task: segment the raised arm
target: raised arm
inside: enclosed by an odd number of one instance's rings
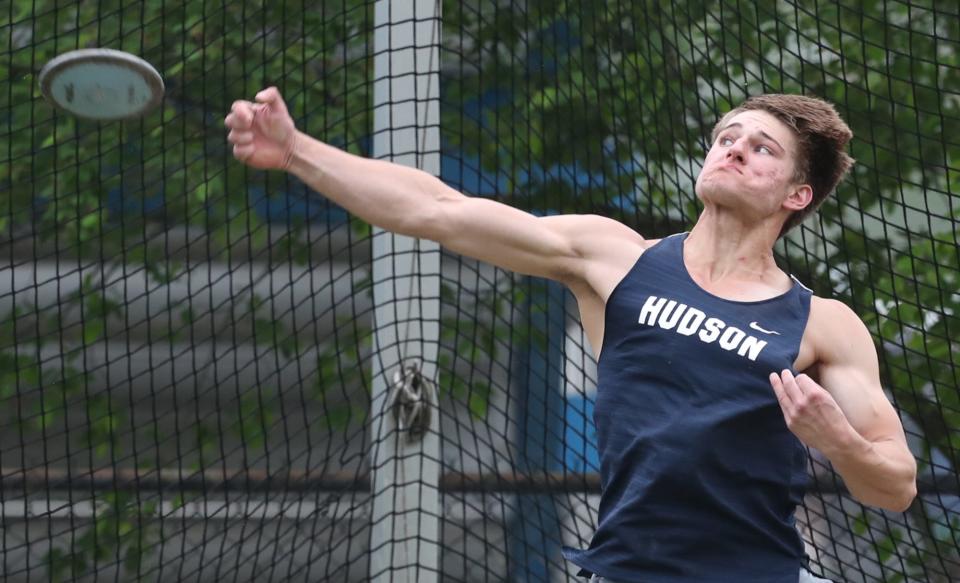
[[[420,170],[353,155],[321,142],[296,130],[279,93],[274,87],[258,93],[256,102],[236,101],[225,121],[236,158],[255,168],[288,170],[352,214],[388,231],[437,241],[450,250],[520,273],[550,278],[572,285],[587,278],[591,260],[625,240],[642,241],[641,237],[624,225],[603,217],[572,215],[539,218],[525,212],[491,200],[468,197],[448,187],[440,180]]]

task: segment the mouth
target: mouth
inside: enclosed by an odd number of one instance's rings
[[[718,167],[717,170],[726,170],[735,172],[742,175],[743,173],[740,169],[734,166],[727,164],[728,165],[723,165]]]

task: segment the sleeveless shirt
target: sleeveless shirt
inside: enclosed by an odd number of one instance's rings
[[[806,481],[806,449],[788,429],[767,375],[793,367],[809,314],[811,292],[794,279],[794,286],[782,295],[762,301],[745,302],[722,299],[701,288],[687,272],[683,259],[684,233],[666,238],[647,249],[612,293],[605,307],[605,332],[598,368],[598,386],[594,412],[602,487],[597,529],[587,550],[563,548],[564,557],[582,568],[581,575],[595,574],[626,583],[795,583],[806,555],[793,518],[796,506],[801,503]]]

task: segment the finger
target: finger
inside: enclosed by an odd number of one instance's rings
[[[770,383],[782,407],[788,406],[791,404],[788,396],[783,389],[783,384],[780,376],[776,373],[770,373],[769,378]]]
[[[233,116],[233,127],[245,128],[249,128],[252,123],[254,115],[253,108],[254,104],[247,101],[239,100],[234,102],[231,108],[231,116]]]
[[[784,390],[791,402],[795,404],[799,403],[803,397],[803,392],[797,385],[796,380],[791,371],[785,368],[781,373],[781,376]]]
[[[263,103],[272,103],[276,101],[282,100],[279,90],[275,86],[271,86],[264,89],[257,93],[255,97],[256,101]]]
[[[235,158],[241,161],[245,161],[253,154],[255,149],[253,145],[247,144],[249,145],[233,145],[233,154]]]
[[[790,375],[790,379],[792,383],[792,388],[796,389],[797,395],[806,395],[807,391],[806,392],[805,386],[800,384],[800,379],[804,378],[805,375],[801,374],[793,377],[793,373],[788,370],[785,372]]]
[[[271,109],[278,112],[283,113],[287,112],[286,106],[280,93],[276,87],[270,87],[259,92],[255,97],[257,102],[265,105]]]
[[[237,145],[244,145],[253,142],[255,138],[253,132],[245,131],[239,131],[235,129],[229,132],[227,139],[229,143]]]
[[[232,129],[238,128],[241,129],[247,129],[249,126],[249,122],[245,121],[243,116],[240,110],[234,107],[226,117],[224,121],[226,127]]]
[[[811,378],[805,374],[797,375],[796,382],[806,400],[813,405],[818,405],[826,403],[834,403],[836,402],[830,393]]]
[[[811,378],[805,374],[801,374],[796,377],[796,383],[800,390],[806,393],[819,389],[821,387]]]

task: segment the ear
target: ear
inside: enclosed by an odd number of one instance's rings
[[[812,186],[805,184],[794,187],[794,188],[787,197],[782,206],[792,211],[796,211],[804,209],[811,203],[813,198]]]

